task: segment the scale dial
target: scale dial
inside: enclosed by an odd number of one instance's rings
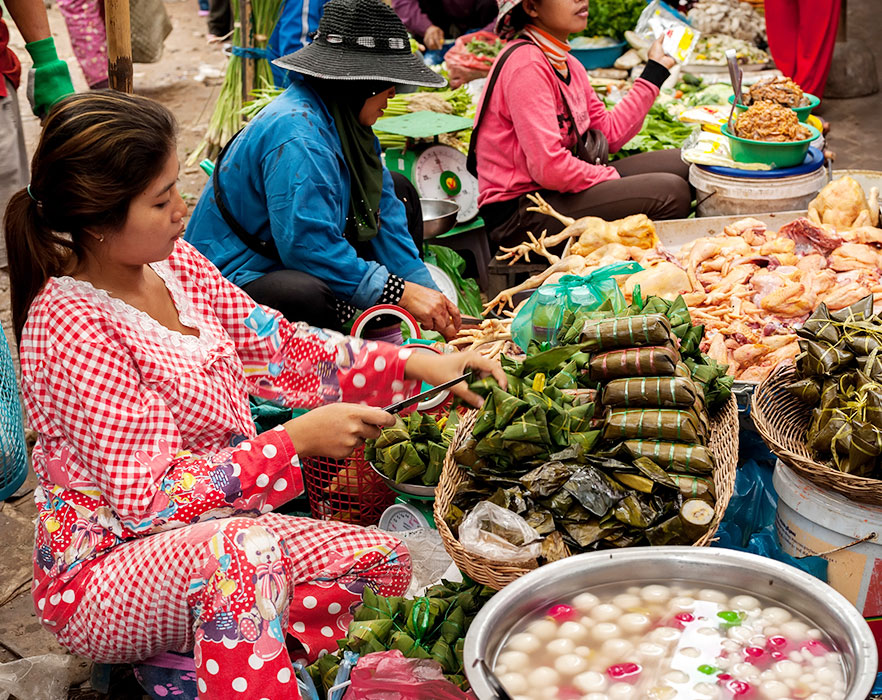
[[[457,223],[462,223],[470,220],[478,214],[478,182],[467,170],[467,157],[452,147],[444,145],[434,145],[425,149],[417,156],[413,168],[413,182],[422,198],[435,199],[443,199],[454,202],[461,207],[457,215]]]

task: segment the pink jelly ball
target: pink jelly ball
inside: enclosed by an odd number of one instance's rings
[[[547,614],[550,617],[559,622],[572,621],[580,618],[582,616],[575,609],[570,606],[563,604],[559,604],[550,608]]]
[[[768,638],[766,646],[769,650],[785,651],[789,644],[788,640],[781,636],[772,636]]]
[[[572,686],[564,686],[559,688],[557,697],[561,700],[580,700],[584,693]]]
[[[607,673],[612,680],[623,680],[636,677],[641,673],[642,667],[638,664],[631,662],[624,662],[626,663],[614,664],[607,669]]]
[[[756,665],[760,664],[768,660],[769,655],[766,650],[760,647],[746,647],[744,650],[744,661]]]
[[[679,626],[684,627],[689,623],[693,622],[695,618],[693,615],[687,612],[683,612],[675,615],[675,619],[679,625]]]
[[[822,642],[815,640],[811,640],[804,643],[801,648],[809,652],[814,656],[822,656],[831,651],[829,647]]]
[[[717,678],[718,682],[724,682],[732,679],[732,675],[725,673],[721,673],[717,675]]]
[[[752,694],[753,690],[752,686],[746,682],[735,680],[730,680],[726,685],[727,690],[731,693],[733,697],[747,698]]]

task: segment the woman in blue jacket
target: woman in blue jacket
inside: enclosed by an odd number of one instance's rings
[[[423,327],[453,337],[460,325],[458,308],[438,291],[408,230],[405,207],[396,196],[391,174],[381,163],[379,145],[371,129],[398,85],[439,86],[445,82],[411,52],[407,33],[394,11],[379,0],[332,0],[327,4],[313,43],[276,61],[278,65],[294,72],[291,85],[230,142],[219,157],[214,178],[204,190],[188,226],[186,238],[219,267],[222,273],[260,302],[280,310],[286,317],[336,329],[359,310],[380,303],[396,303],[411,312]]]

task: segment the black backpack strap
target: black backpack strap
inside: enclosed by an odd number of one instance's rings
[[[215,166],[212,177],[213,186],[215,197],[215,202],[221,215],[228,226],[249,249],[265,257],[280,263],[281,258],[274,240],[264,240],[246,230],[232,214],[226,206],[223,192],[220,183],[219,175],[222,160],[230,146],[242,130],[240,130],[227,142],[216,159]]]
[[[500,71],[505,62],[512,53],[520,47],[532,43],[525,40],[511,43],[499,56],[488,77],[488,82],[485,89],[483,102],[479,113],[478,114],[471,134],[467,158],[467,169],[470,174],[477,178],[476,154],[475,150],[478,132]]]

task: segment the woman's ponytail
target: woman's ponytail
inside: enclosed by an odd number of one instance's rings
[[[54,233],[46,224],[41,213],[42,205],[31,196],[27,189],[23,189],[12,196],[7,206],[4,221],[6,247],[9,264],[10,290],[13,324],[16,339],[20,342],[22,331],[30,305],[49,277],[61,274],[69,258],[71,247],[70,241]]]

